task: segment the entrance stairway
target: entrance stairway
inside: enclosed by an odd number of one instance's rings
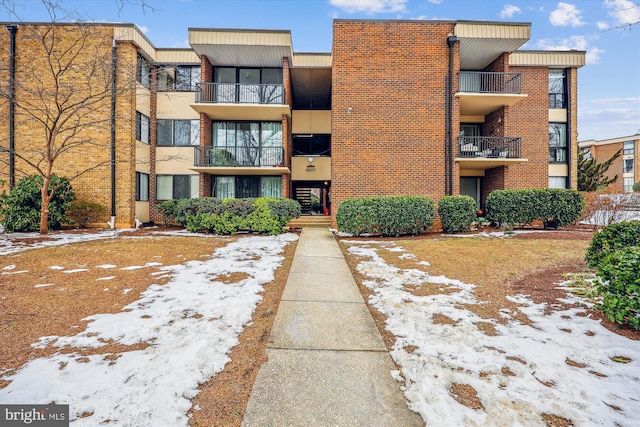
[[[292,219],[289,221],[286,227],[290,229],[315,228],[322,228],[327,229],[331,227],[331,216],[315,215],[304,215],[300,217]]]
[[[295,189],[295,200],[300,203],[301,207],[302,214],[309,214],[312,212],[312,208],[311,189],[309,188],[301,188],[303,187]]]

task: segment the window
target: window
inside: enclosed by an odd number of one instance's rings
[[[567,163],[567,154],[566,131],[566,123],[549,123],[549,163]]]
[[[568,188],[567,187],[567,177],[565,176],[549,176],[548,180],[549,186],[549,188],[564,189]]]
[[[157,122],[157,145],[170,146],[191,146],[199,144],[200,132],[200,120],[169,120],[159,119]]]
[[[567,108],[566,91],[566,74],[564,69],[549,69],[549,109],[562,109]]]
[[[137,111],[136,112],[136,140],[149,144],[149,138],[150,134],[149,129],[149,117]]]
[[[632,192],[633,190],[633,186],[634,182],[633,181],[633,177],[624,177],[623,180],[623,191],[626,192]]]
[[[212,191],[212,196],[220,199],[229,198],[245,198],[268,197],[281,197],[282,193],[282,185],[281,177],[277,176],[265,176],[261,177],[251,176],[217,176],[214,181]]]
[[[149,62],[142,55],[138,53],[137,55],[136,78],[136,80],[149,89],[150,85],[150,74],[151,68]]]
[[[625,174],[634,172],[634,160],[633,158],[631,159],[624,159],[623,162],[623,173]]]
[[[193,198],[199,197],[199,175],[156,175],[156,200],[167,200]]]
[[[633,155],[635,152],[635,146],[634,141],[626,141],[625,143],[624,141],[623,151],[623,155]]]
[[[282,133],[282,122],[213,122],[213,137],[212,146],[216,151],[214,159],[224,159],[225,165],[242,166],[277,166],[283,164]]]
[[[167,65],[159,67],[157,75],[159,91],[190,91],[192,92],[197,90],[197,84],[200,83],[200,79],[201,75],[200,66],[188,65]]]
[[[149,201],[149,174],[142,173],[140,172],[136,172],[136,196],[135,201]]]
[[[580,150],[580,151],[583,156],[584,160],[588,160],[592,158],[592,154],[590,149],[588,148],[584,148]]]
[[[215,91],[214,96],[215,102],[230,103],[249,103],[280,104],[284,103],[282,83],[282,68],[246,68],[218,67],[213,69],[213,76]]]
[[[315,134],[313,135],[293,135],[293,154],[300,156],[316,155],[325,156],[331,156],[331,134]]]

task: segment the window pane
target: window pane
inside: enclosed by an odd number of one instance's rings
[[[214,82],[219,83],[236,83],[236,68],[214,68]]]
[[[261,197],[281,197],[281,177],[261,177]]]
[[[190,197],[193,198],[198,198],[199,196],[199,175],[190,175]]]
[[[629,192],[633,191],[633,178],[629,177],[625,177],[627,178],[623,178],[623,191],[625,192]]]
[[[282,84],[282,69],[278,68],[266,68],[262,70],[262,84]]]
[[[199,145],[200,141],[200,121],[198,120],[191,120],[190,123],[190,137],[191,145]]]
[[[173,199],[183,199],[190,198],[191,191],[190,190],[190,175],[173,175]]]
[[[149,137],[150,133],[149,124],[149,118],[141,113],[141,139],[140,139],[142,142],[149,143]]]
[[[173,197],[172,187],[173,181],[173,175],[156,175],[156,200],[171,200]]]
[[[549,72],[549,108],[555,109],[560,108],[566,108],[565,97],[565,70],[551,69]]]
[[[216,177],[215,180],[214,194],[213,196],[220,199],[229,198],[235,198],[235,177]]]
[[[196,85],[200,83],[201,77],[201,70],[199,66],[192,66],[191,69],[191,86],[190,91],[195,91],[197,87]]]
[[[178,146],[182,146],[191,145],[191,120],[174,120],[174,145]]]
[[[167,66],[158,69],[158,91],[170,91],[174,90],[175,86],[175,67]]]
[[[549,179],[549,188],[552,188],[565,189],[567,180],[566,177],[562,176],[558,177],[559,176],[550,176]]]
[[[157,145],[172,145],[172,120],[157,120]]]
[[[623,168],[623,173],[633,173],[634,169],[634,159],[624,159]]]
[[[136,201],[149,201],[149,175],[144,173],[136,172]]]
[[[635,141],[628,141],[624,143],[623,149],[624,148],[623,154],[625,155],[629,155],[634,154],[635,149],[634,142]]]
[[[236,179],[236,198],[255,198],[260,196],[260,177],[248,176],[237,176]]]
[[[549,147],[566,147],[566,124],[562,123],[549,123]]]

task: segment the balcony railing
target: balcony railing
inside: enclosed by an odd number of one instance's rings
[[[196,103],[221,103],[244,104],[285,104],[284,88],[282,84],[245,84],[223,83],[198,83],[196,93]]]
[[[521,94],[521,73],[499,72],[482,72],[460,71],[460,92],[482,93]]]
[[[281,147],[254,147],[231,146],[227,147],[195,147],[194,167],[245,167],[282,166],[284,163],[284,149]]]
[[[469,158],[520,158],[521,139],[514,137],[471,136],[463,136],[459,138],[459,152],[458,157]]]

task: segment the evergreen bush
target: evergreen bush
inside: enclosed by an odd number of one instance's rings
[[[477,218],[476,202],[471,196],[443,196],[438,203],[438,213],[441,220],[443,231],[447,233],[469,231],[473,223]]]
[[[636,329],[640,329],[640,246],[629,246],[609,253],[597,267],[597,275],[602,279],[598,289],[603,295],[603,300],[600,307],[605,315],[613,322],[621,324],[627,324]]]
[[[595,269],[602,263],[605,258],[614,252],[623,248],[631,246],[640,246],[640,221],[625,221],[606,226],[595,234],[587,250],[585,257],[588,266]]]

